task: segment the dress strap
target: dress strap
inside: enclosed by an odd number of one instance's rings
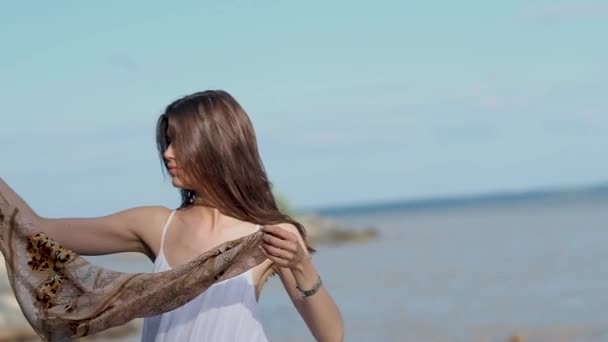
[[[159,254],[162,253],[164,254],[164,243],[166,232],[170,224],[175,213],[175,210],[172,210],[163,228],[161,239]]]

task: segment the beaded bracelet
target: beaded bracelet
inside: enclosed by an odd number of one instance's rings
[[[318,291],[322,285],[322,281],[320,276],[319,276],[316,284],[309,290],[303,290],[297,286],[296,285],[296,289],[300,292],[302,298],[310,297],[311,296],[318,292]]]

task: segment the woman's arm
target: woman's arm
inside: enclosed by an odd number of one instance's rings
[[[12,206],[18,208],[20,212],[30,218],[36,228],[63,246],[81,255],[97,255],[124,252],[141,252],[150,256],[151,252],[148,246],[152,229],[161,223],[169,215],[169,210],[162,207],[139,207],[126,210],[110,215],[94,218],[60,218],[52,219],[40,217],[23,199],[0,178],[0,200],[8,202]]]
[[[325,287],[321,286],[316,293],[308,297],[303,298],[297,287],[303,290],[308,290],[313,288],[320,278],[311,260],[301,236],[293,225],[288,224],[278,227],[263,227],[265,234],[262,249],[269,259],[273,261],[280,278],[294,305],[304,320],[317,341],[344,341],[344,327],[341,313]]]

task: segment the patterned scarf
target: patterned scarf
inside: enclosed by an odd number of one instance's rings
[[[113,271],[93,265],[73,252],[62,247],[37,229],[31,216],[10,201],[10,194],[3,196],[3,187],[0,183],[0,251],[4,254],[9,281],[23,313],[31,326],[43,340],[47,341],[81,337],[94,334],[107,329],[124,324],[136,318],[156,315],[176,309],[199,295],[215,282],[233,277],[259,264],[266,258],[257,247],[263,233],[259,231],[235,240],[224,243],[201,255],[191,262],[173,270],[159,273],[140,273],[130,274]]]

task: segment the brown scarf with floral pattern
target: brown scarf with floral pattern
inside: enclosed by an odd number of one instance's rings
[[[261,263],[266,258],[257,247],[263,233],[259,231],[235,240],[224,243],[198,257],[187,264],[168,272],[126,274],[95,266],[38,231],[32,218],[3,195],[0,187],[0,250],[5,258],[9,281],[22,311],[30,324],[43,340],[55,340],[87,336],[126,323],[135,318],[157,315],[175,309],[199,295],[215,282],[235,276]]]

